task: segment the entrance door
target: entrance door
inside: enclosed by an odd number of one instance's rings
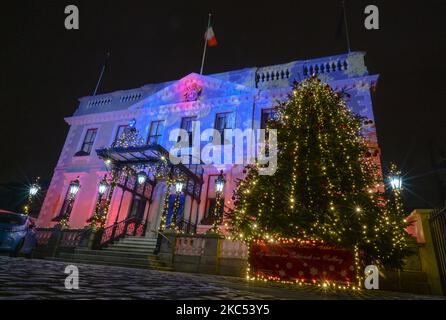
[[[147,201],[136,194],[133,198],[128,214],[128,218],[135,217],[138,221],[142,221],[144,217],[144,213]]]

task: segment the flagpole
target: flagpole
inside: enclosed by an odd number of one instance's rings
[[[94,91],[93,96],[95,96],[99,87],[101,81],[106,67],[107,65],[108,60],[110,56],[110,55],[109,51],[106,56],[106,58],[101,70],[101,72],[97,83]]]
[[[211,13],[209,13],[208,24],[205,35],[204,47],[203,51],[201,67],[200,71],[200,75],[202,75],[203,71],[205,58],[207,45],[207,34],[210,26],[211,18]]]
[[[342,1],[344,21],[346,32],[346,36],[348,49],[348,53],[352,52],[351,51],[350,43],[349,32],[348,26],[346,13],[345,6],[345,2],[344,0]]]

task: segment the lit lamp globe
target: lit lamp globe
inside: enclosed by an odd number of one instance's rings
[[[398,191],[402,189],[402,177],[398,175],[394,175],[396,176],[392,176],[389,178],[390,184],[393,190]]]
[[[222,170],[221,172],[217,179],[216,180],[215,184],[216,192],[218,193],[222,193],[224,188],[225,182],[225,181]]]
[[[72,181],[70,184],[69,188],[69,192],[73,198],[78,192],[80,187],[79,179],[77,177],[76,180]]]
[[[30,196],[33,197],[37,194],[39,190],[39,186],[38,186],[35,184],[34,184],[30,187],[29,192]]]
[[[108,186],[106,179],[105,178],[103,179],[99,182],[98,189],[99,194],[103,195],[107,190]]]
[[[137,174],[137,178],[138,184],[144,184],[146,182],[147,178],[147,174],[143,171],[142,171]]]
[[[176,181],[175,185],[176,193],[181,193],[183,189],[184,185],[184,182],[180,180],[179,180],[177,181]]]

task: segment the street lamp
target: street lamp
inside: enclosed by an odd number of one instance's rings
[[[147,175],[144,171],[140,171],[137,175],[137,178],[138,184],[143,184],[145,183],[147,179]]]
[[[100,195],[101,195],[105,194],[108,188],[108,183],[106,179],[106,178],[105,174],[104,176],[100,181],[98,185],[98,191]]]
[[[212,231],[218,233],[219,227],[221,223],[222,217],[221,209],[222,207],[222,196],[226,180],[224,179],[223,170],[221,170],[219,175],[215,181],[216,203],[214,209],[214,219],[213,224]]]
[[[34,197],[38,192],[40,188],[37,184],[33,184],[33,186],[32,184],[29,190],[29,195],[32,197]]]
[[[79,177],[76,178],[76,179],[70,182],[69,189],[69,193],[72,198],[74,198],[78,192],[80,187]]]
[[[41,177],[37,177],[36,181],[30,186],[29,191],[27,204],[24,207],[24,213],[28,215],[33,206],[33,201],[40,189],[40,187],[38,183],[40,178]]]
[[[393,175],[389,177],[389,181],[391,186],[394,191],[398,191],[402,190],[402,177],[399,175]]]
[[[173,206],[173,212],[170,224],[170,229],[175,230],[177,229],[176,222],[177,224],[177,218],[180,205],[180,196],[185,184],[182,178],[181,177],[176,180],[175,185],[175,198]]]
[[[63,217],[58,224],[60,224],[62,228],[68,228],[69,226],[68,224],[72,209],[76,194],[77,194],[80,188],[80,186],[79,175],[76,179],[70,182],[68,190],[68,203],[64,210],[65,211],[61,214]]]
[[[184,186],[184,182],[181,180],[177,180],[175,184],[176,193],[178,194],[182,192]]]
[[[220,193],[220,195],[223,191],[224,186],[226,181],[225,180],[223,174],[223,169],[222,171],[221,169],[220,174],[216,180],[215,186],[216,190],[216,193]]]

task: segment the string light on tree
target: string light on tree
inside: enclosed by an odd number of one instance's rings
[[[362,133],[364,119],[357,116],[349,110],[341,94],[333,91],[329,86],[313,76],[299,83],[295,83],[288,101],[279,104],[276,109],[276,116],[267,122],[267,130],[273,128],[277,130],[278,139],[277,170],[272,176],[259,175],[260,164],[249,165],[245,169],[245,178],[238,183],[233,195],[234,208],[229,211],[230,227],[233,237],[248,242],[257,239],[276,242],[278,238],[322,241],[338,245],[346,249],[363,253],[361,264],[373,264],[379,267],[400,268],[403,264],[403,258],[407,255],[406,242],[409,236],[405,231],[406,224],[401,216],[401,211],[378,189],[383,183],[379,168],[370,154],[368,144]]]

